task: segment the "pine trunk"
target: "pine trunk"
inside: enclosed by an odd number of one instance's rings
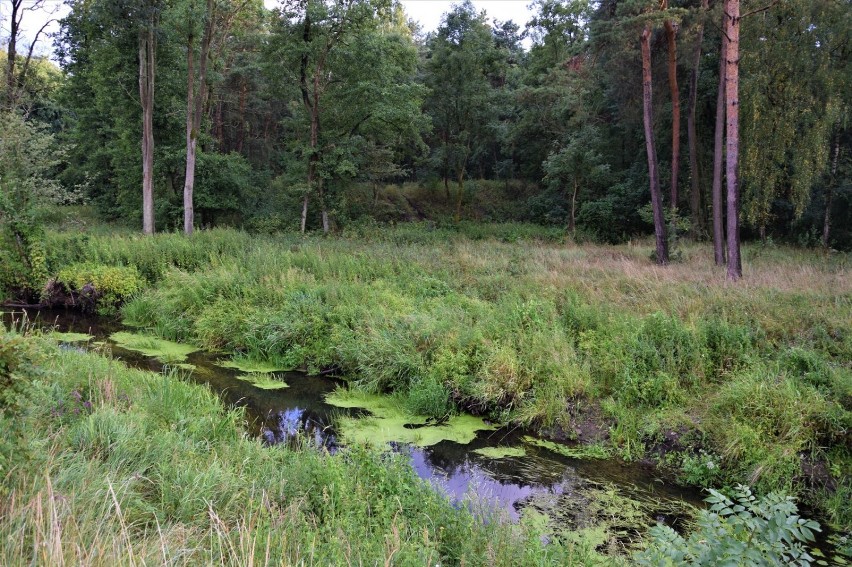
[[[714,155],[712,193],[713,234],[714,258],[716,265],[721,266],[726,264],[722,186],[722,179],[724,156],[725,117],[725,84],[727,43],[726,26],[727,20],[723,13],[722,30],[723,28],[720,56],[719,81],[717,98],[715,131],[714,136]]]
[[[703,41],[704,25],[702,20],[697,31],[696,43],[693,53],[693,66],[690,76],[689,107],[687,121],[687,130],[690,161],[691,184],[690,191],[690,209],[692,232],[693,238],[697,238],[704,233],[704,224],[701,212],[701,191],[696,124],[697,101],[702,41]],[[702,17],[706,14],[709,4],[709,0],[702,0],[701,8]]]
[[[739,105],[738,94],[739,60],[740,0],[725,0],[725,10],[727,21],[727,28],[728,43],[726,51],[725,99],[726,103],[726,174],[727,196],[727,246],[728,250],[727,269],[727,278],[731,281],[738,281],[742,276],[742,268],[740,252],[738,164],[738,129]]]
[[[642,33],[641,40],[643,87],[643,115],[650,184],[655,230],[657,264],[667,265],[669,261],[665,223],[653,129],[652,83],[650,39],[651,35],[651,28],[648,24]]]
[[[676,35],[672,21],[666,20],[664,24],[668,47],[668,78],[672,103],[672,150],[670,204],[672,209],[678,209],[678,186],[680,154],[680,101],[677,77],[677,62]]]

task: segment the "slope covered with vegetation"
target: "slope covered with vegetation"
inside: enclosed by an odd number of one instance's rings
[[[425,565],[444,564],[486,565],[585,564],[601,559],[591,550],[575,545],[543,544],[534,526],[482,522],[464,508],[457,509],[415,475],[405,458],[355,447],[332,456],[312,448],[264,447],[259,440],[245,437],[241,411],[227,409],[209,389],[184,381],[180,377],[127,369],[123,364],[101,356],[59,348],[49,341],[4,331],[0,336],[0,424],[5,432],[0,442],[0,563],[11,566],[28,564],[121,565],[158,564],[181,565],[323,565],[364,564]]]
[[[500,422],[528,425],[555,437],[603,445],[626,459],[652,459],[674,471],[683,482],[711,486],[743,481],[762,490],[781,489],[809,496],[840,526],[849,526],[849,440],[852,394],[852,336],[852,312],[846,255],[814,256],[794,248],[747,247],[748,284],[732,287],[704,259],[708,249],[684,245],[681,263],[663,269],[651,263],[647,244],[607,247],[558,242],[545,230],[523,225],[476,225],[448,230],[424,224],[314,238],[294,236],[254,237],[232,230],[203,231],[189,239],[169,233],[150,238],[108,233],[49,232],[47,265],[50,273],[72,273],[95,265],[122,266],[146,287],[129,298],[120,312],[124,320],[166,338],[311,371],[333,371],[366,391],[400,394],[413,411],[439,417],[462,410],[485,414]]]

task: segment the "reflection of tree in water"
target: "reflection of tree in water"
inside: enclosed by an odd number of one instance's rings
[[[337,442],[335,437],[319,415],[315,412],[297,407],[293,407],[276,412],[266,422],[262,432],[262,438],[267,445],[274,445],[285,442],[292,443],[296,442],[310,445],[316,447],[323,447],[334,453],[337,447]]]
[[[522,463],[515,459],[482,460],[470,458],[470,453],[463,448],[459,449],[451,444],[442,444],[432,449],[407,448],[412,466],[419,476],[428,481],[444,492],[455,505],[467,507],[484,519],[496,519],[506,514],[511,521],[518,521],[525,502],[539,494],[558,494],[564,492],[566,483],[573,479],[574,470],[561,467],[559,473],[544,465],[541,470],[535,470],[534,481],[528,477],[524,480],[518,469]],[[405,446],[397,450],[406,451]]]

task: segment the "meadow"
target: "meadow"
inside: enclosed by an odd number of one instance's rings
[[[572,243],[558,230],[514,223],[445,225],[425,222],[386,227],[358,225],[331,237],[287,235],[253,236],[230,228],[201,231],[189,238],[172,233],[146,237],[106,229],[49,231],[46,248],[48,270],[72,283],[79,272],[102,274],[102,288],[140,290],[114,296],[123,320],[167,339],[311,372],[334,372],[362,390],[396,395],[414,412],[439,418],[462,411],[484,415],[497,422],[522,425],[558,440],[569,439],[602,446],[624,459],[652,461],[679,482],[706,487],[747,483],[760,492],[778,490],[799,496],[842,532],[852,525],[850,434],[852,423],[852,297],[848,256],[758,243],[744,248],[745,280],[735,285],[726,283],[707,246],[680,243],[678,263],[662,268],[650,261],[651,243],[640,241],[617,246]]]
[[[453,564],[476,565],[579,565],[599,563],[601,556],[578,544],[543,543],[541,527],[502,523],[498,515],[476,518],[465,506],[458,509],[414,474],[405,457],[356,446],[333,455],[309,447],[267,446],[246,435],[241,411],[227,408],[210,389],[183,380],[179,375],[136,371],[106,356],[60,348],[51,340],[4,331],[0,336],[0,426],[0,562],[4,565],[350,565],[354,564],[417,565]]]

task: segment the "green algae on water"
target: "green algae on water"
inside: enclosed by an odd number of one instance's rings
[[[523,441],[534,446],[542,448],[570,458],[581,459],[605,459],[610,457],[609,451],[603,445],[586,445],[570,446],[529,436],[524,436]]]
[[[64,332],[53,331],[45,335],[48,337],[59,342],[66,343],[71,343],[88,342],[95,338],[94,336],[86,333]]]
[[[165,364],[184,363],[189,354],[199,349],[193,346],[169,341],[150,335],[122,331],[114,333],[109,337],[118,346],[125,349],[140,353],[146,356],[152,357]]]
[[[215,365],[223,367],[235,369],[245,373],[256,374],[270,374],[276,372],[286,371],[287,369],[270,361],[259,360],[250,358],[240,357],[235,357],[229,360],[217,361]]]
[[[371,415],[362,417],[343,417],[338,420],[337,427],[344,442],[374,445],[380,446],[392,442],[407,443],[422,447],[434,445],[442,441],[451,441],[462,444],[470,443],[479,431],[495,429],[480,418],[464,414],[450,417],[443,423],[431,424],[426,416],[415,415],[406,410],[402,403],[393,397],[369,394],[349,390],[339,389],[326,396],[326,403],[341,408],[356,408],[368,410]]]
[[[522,447],[486,447],[474,450],[472,452],[490,459],[500,459],[512,457],[520,458],[526,456],[526,450]]]
[[[266,390],[272,390],[288,388],[288,384],[282,380],[277,379],[274,374],[263,372],[256,372],[238,376],[239,379],[250,383],[255,387]]]

